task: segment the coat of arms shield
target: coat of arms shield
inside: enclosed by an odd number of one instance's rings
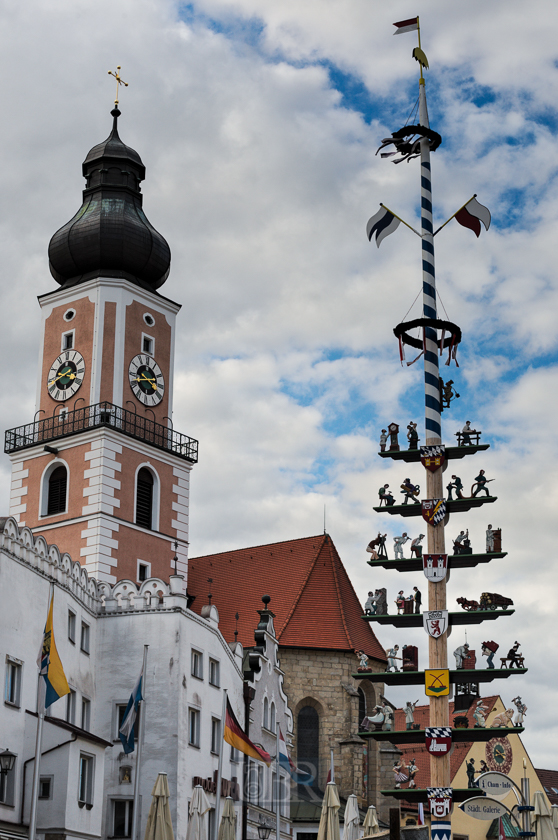
[[[449,612],[446,610],[435,610],[433,611],[427,611],[423,612],[423,626],[427,633],[434,638],[437,638],[443,635],[446,631],[448,627],[448,622]]]
[[[432,818],[430,826],[430,837],[434,840],[451,840],[451,821],[433,820]]]
[[[442,756],[448,754],[451,748],[452,740],[452,732],[451,727],[444,727],[427,727],[425,730],[425,744],[428,751],[431,755]],[[445,814],[440,814],[437,816],[442,816]],[[450,804],[451,807],[451,799]]]
[[[440,445],[422,446],[420,448],[421,463],[429,471],[434,472],[441,467],[442,467],[445,461],[445,445],[441,444]]]
[[[444,579],[447,573],[447,554],[423,554],[423,570],[426,577],[429,581],[438,582]]]
[[[429,524],[435,526],[443,522],[446,515],[446,503],[444,499],[432,499],[428,500],[422,500],[421,504],[422,510],[422,515],[425,521]]]
[[[452,808],[452,788],[447,788],[438,787],[434,788],[427,788],[427,795],[430,807],[431,815],[433,819],[441,819],[448,816],[451,812]]]

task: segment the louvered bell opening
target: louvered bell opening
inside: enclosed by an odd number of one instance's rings
[[[52,515],[65,512],[66,506],[67,482],[67,470],[63,465],[55,469],[52,473],[49,480],[48,495],[48,502],[47,515]]]
[[[136,524],[147,529],[152,529],[153,488],[154,482],[151,472],[143,467],[138,474],[137,483],[136,506]]]

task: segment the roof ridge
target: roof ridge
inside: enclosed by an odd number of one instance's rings
[[[350,634],[345,617],[345,613],[341,596],[335,560],[332,549],[333,549],[333,541],[328,540],[328,546],[335,585],[341,617],[347,640],[353,650],[355,647]]]
[[[262,544],[247,546],[240,548],[227,550],[219,552],[213,552],[206,555],[198,555],[194,557],[190,557],[189,560],[199,560],[211,557],[215,557],[237,553],[243,551],[254,550],[260,548],[266,548],[270,546],[276,546],[290,543],[308,541],[315,539],[319,539],[323,538],[324,534],[319,534],[287,540],[282,540],[274,542]]]
[[[310,565],[309,569],[293,602],[291,609],[286,617],[282,627],[275,634],[279,643],[281,637],[292,617],[310,577],[310,576],[316,565],[318,557],[323,547],[323,541],[326,535],[320,535],[322,540],[321,544],[316,551],[313,561]]]

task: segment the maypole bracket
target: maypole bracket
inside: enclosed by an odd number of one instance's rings
[[[393,331],[395,336],[402,341],[402,343],[413,347],[417,349],[423,349],[423,338],[415,338],[409,334],[409,331],[416,328],[424,328],[429,327],[449,334],[447,338],[444,337],[443,345],[440,349],[456,346],[461,342],[462,336],[461,329],[455,324],[451,322],[438,319],[421,318],[415,320],[398,324]],[[438,344],[440,347],[440,340]]]
[[[428,140],[431,152],[434,152],[440,145],[442,141],[441,135],[428,127],[419,124],[406,126],[392,133],[391,137],[383,139],[382,144],[379,148],[376,153],[380,152],[382,158],[389,157],[400,154],[401,158],[392,162],[398,163],[404,160],[408,161],[420,155],[420,143],[423,137]],[[388,146],[393,144],[395,147],[395,152],[384,152],[383,150]]]

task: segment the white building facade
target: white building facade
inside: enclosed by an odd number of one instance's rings
[[[40,774],[37,835],[45,840],[130,837],[137,750],[125,756],[118,734],[124,710],[141,669],[144,647],[148,645],[142,710],[144,739],[139,784],[139,837],[143,837],[154,783],[159,772],[167,772],[175,837],[185,840],[188,822],[188,810],[194,785],[201,780],[214,809],[219,749],[224,748],[221,796],[232,795],[237,813],[237,836],[241,838],[244,758],[222,741],[222,707],[225,688],[238,722],[244,726],[246,697],[251,697],[254,721],[251,737],[275,755],[270,716],[266,721],[261,716],[265,703],[269,716],[272,704],[286,738],[293,730],[267,614],[264,650],[254,649],[247,658],[240,643],[228,645],[220,632],[217,608],[207,605],[200,616],[189,609],[181,575],[171,576],[169,583],[152,577],[139,584],[126,579],[113,585],[90,578],[85,568],[10,517],[0,520],[0,577],[4,595],[0,626],[0,650],[4,695],[0,710],[0,751],[8,749],[16,755],[15,766],[0,787],[0,839],[27,836],[31,801],[37,719],[38,654],[46,620],[50,587],[54,583],[54,635],[71,693],[54,703],[45,719]],[[253,823],[272,806],[261,793],[249,822]],[[283,804],[282,834],[289,836],[288,804]],[[249,660],[250,673],[243,673],[243,660]],[[270,779],[272,770],[261,766]],[[207,814],[210,828],[214,811]]]

